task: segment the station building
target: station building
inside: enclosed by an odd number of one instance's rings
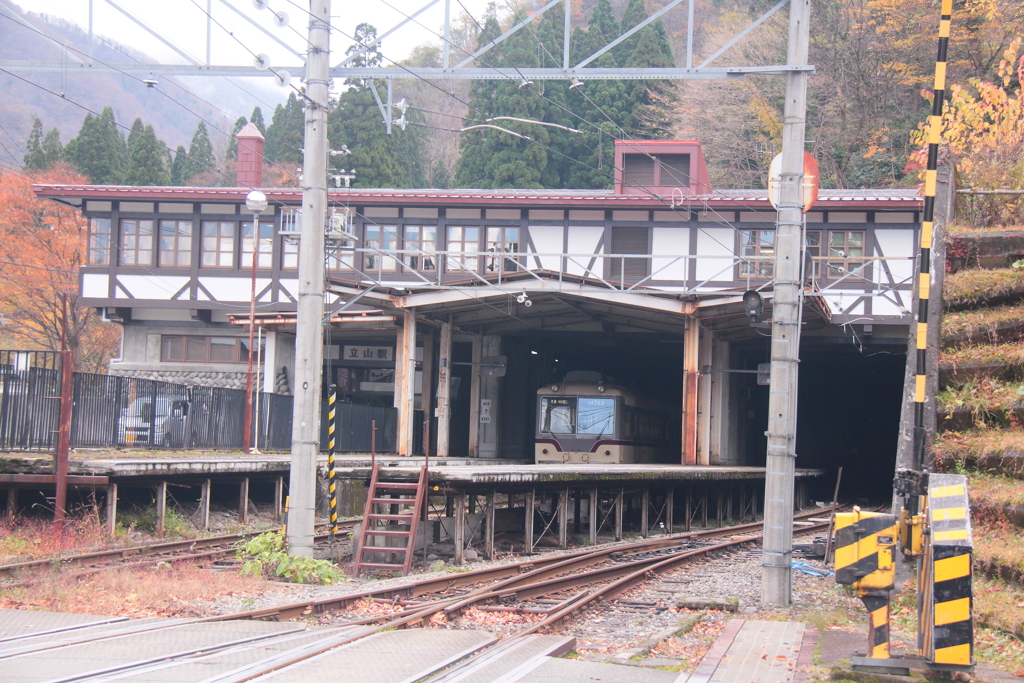
[[[697,465],[764,466],[769,387],[757,384],[756,366],[769,362],[769,330],[753,326],[741,303],[744,292],[756,289],[765,299],[759,322],[770,321],[776,216],[765,190],[712,189],[700,144],[694,141],[617,141],[616,174],[612,190],[330,189],[323,385],[337,384],[341,401],[397,408],[396,452],[403,456],[422,452],[426,433],[431,454],[533,463],[538,432],[538,389],[580,372],[599,373],[605,383],[642,393],[674,412],[680,427],[673,432],[669,462]],[[288,394],[293,381],[301,189],[264,189],[271,205],[256,218],[245,209],[247,191],[261,184],[260,165],[245,157],[262,149],[258,132],[242,131],[251,144],[240,146],[239,188],[37,185],[37,195],[77,207],[89,221],[88,261],[81,268],[81,298],[123,329],[121,356],[110,363],[110,373],[182,383],[245,387],[252,262],[256,254],[256,307],[264,392]],[[823,190],[806,216],[807,259],[800,383],[798,467],[832,469],[846,464],[851,480],[877,481],[877,465],[891,473],[895,454],[921,199],[914,190]],[[450,407],[439,411],[438,386],[448,368]],[[493,376],[483,359],[506,358],[504,376]]]

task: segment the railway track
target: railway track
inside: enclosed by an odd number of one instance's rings
[[[80,575],[117,568],[149,566],[162,562],[200,561],[214,561],[235,555],[238,543],[249,540],[265,531],[223,535],[180,541],[164,542],[61,556],[12,564],[0,565],[0,579],[24,578],[42,570],[81,568]],[[348,533],[360,521],[356,519],[338,522],[339,533]],[[317,543],[326,542],[330,537],[323,527],[314,538]],[[16,584],[7,583],[0,587],[9,587]]]

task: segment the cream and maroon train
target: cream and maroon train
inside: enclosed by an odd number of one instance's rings
[[[578,371],[568,373],[562,382],[543,387],[537,391],[537,428],[535,438],[535,463],[663,463],[678,460],[680,417],[659,401],[624,388],[605,383],[600,373]]]

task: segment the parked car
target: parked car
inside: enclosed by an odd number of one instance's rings
[[[186,399],[163,396],[158,396],[155,400],[150,397],[135,399],[122,413],[119,424],[119,443],[124,446],[140,446],[145,445],[169,447],[181,447],[185,445],[188,425],[189,403]]]

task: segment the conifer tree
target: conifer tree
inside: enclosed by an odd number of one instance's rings
[[[142,131],[136,136],[128,168],[126,182],[131,185],[148,186],[158,186],[170,184],[170,177],[166,161],[167,157],[163,143],[157,139],[152,125],[146,125]]]
[[[260,106],[256,106],[253,111],[249,119],[259,130],[265,137],[266,134],[266,127]],[[244,120],[244,117],[239,117],[243,120]]]
[[[27,170],[45,170],[45,162],[42,149],[42,122],[37,116],[33,122],[32,128],[26,146],[27,152],[23,158],[23,167]]]
[[[184,146],[179,145],[175,151],[174,158],[170,170],[170,184],[173,186],[183,186],[186,182],[187,178],[185,176],[187,160],[187,152]]]
[[[332,148],[347,146],[352,153],[336,162],[339,167],[355,170],[354,187],[392,188],[422,187],[426,181],[421,152],[424,129],[409,125],[405,130],[393,125],[391,135],[387,135],[385,123],[371,91],[374,84],[371,80],[353,79],[347,81],[348,89],[339,96],[336,106],[328,115],[328,135]],[[352,61],[353,66],[374,66],[383,62],[378,46],[362,51],[360,47],[376,40],[376,30],[372,25],[363,23],[357,27],[354,37],[357,41],[345,52],[349,56],[359,53]],[[406,115],[407,119],[415,117],[415,112],[409,111]]]
[[[215,161],[213,155],[212,145],[204,122],[200,121],[191,141],[183,172],[184,174],[183,181],[188,183],[193,176],[215,170]]]
[[[225,155],[226,160],[232,160],[237,158],[237,141],[236,136],[248,122],[245,116],[240,116],[235,121]]]
[[[301,100],[292,92],[284,105],[277,105],[271,123],[267,128],[265,135],[264,155],[267,160],[285,166],[295,166],[302,163],[302,154],[299,150],[303,147],[304,130],[305,126],[304,108]]]
[[[116,124],[113,109],[107,105],[99,116],[87,115],[77,137],[70,140],[64,150],[64,158],[71,162],[81,173],[87,176],[91,184],[117,184],[123,182],[126,165],[126,156],[125,141]]]
[[[46,135],[43,140],[42,146],[42,150],[45,161],[45,166],[48,170],[55,164],[63,160],[63,147],[60,140],[60,131],[54,126]]]
[[[141,117],[137,117],[133,123],[129,132],[126,143],[126,158],[130,161],[133,154],[134,148],[140,136],[144,133],[145,127]]]

